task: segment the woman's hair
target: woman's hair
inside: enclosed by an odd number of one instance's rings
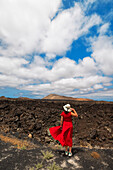
[[[64,110],[64,113],[67,114],[70,112]]]

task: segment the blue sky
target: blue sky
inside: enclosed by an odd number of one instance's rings
[[[79,98],[88,98],[96,100],[100,100],[113,101],[113,1],[111,0],[70,0],[1,0],[0,3],[0,96],[12,97],[15,98],[19,97],[42,98],[52,93],[60,95],[69,96]]]

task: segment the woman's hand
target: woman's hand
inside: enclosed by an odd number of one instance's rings
[[[78,115],[76,111],[74,110],[76,109],[71,108],[71,112],[72,110],[71,115],[77,117],[78,117]]]
[[[75,109],[74,108],[70,108],[72,112],[73,111],[74,113]]]

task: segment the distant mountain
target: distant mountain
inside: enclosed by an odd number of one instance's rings
[[[83,101],[95,101],[91,99],[81,98],[76,98],[70,97],[62,96],[55,94],[51,94],[47,96],[42,99],[55,99],[59,100],[57,99],[62,100],[60,99],[65,100],[70,100]]]
[[[24,97],[12,98],[7,97],[3,96],[2,97],[1,95],[0,100],[33,100],[30,98]]]
[[[25,97],[19,97],[16,99],[21,100],[33,100],[31,98]]]
[[[6,99],[8,99],[4,96],[1,96],[0,98],[1,100]]]

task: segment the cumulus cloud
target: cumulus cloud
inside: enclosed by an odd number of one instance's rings
[[[24,83],[24,85],[27,84],[31,83],[31,81],[29,80],[27,80],[20,78],[17,77],[12,75],[13,76],[5,75],[1,75],[0,73],[0,86],[7,87],[13,87],[18,88],[18,87],[23,85]]]
[[[51,58],[55,57],[57,55],[63,55],[66,51],[70,49],[73,41],[78,39],[82,35],[87,33],[92,26],[100,24],[101,20],[99,16],[95,14],[91,16],[85,16],[85,14],[81,8],[79,3],[75,3],[74,7],[66,10],[61,10],[58,12],[60,8],[62,0],[42,0],[44,1],[38,0],[22,0],[18,1],[18,0],[13,1],[7,0],[0,0],[0,38],[2,42],[5,46],[5,50],[2,45],[0,49],[0,54],[4,56],[22,56],[31,53],[35,51],[39,53],[44,53]],[[55,17],[57,12],[59,14]]]
[[[63,78],[67,78],[82,77],[87,77],[92,75],[96,75],[98,71],[98,69],[95,62],[93,58],[89,57],[86,57],[82,59],[84,60],[79,60],[79,63],[76,63],[75,60],[70,59],[66,57],[64,57],[60,59],[55,62],[51,70],[48,71],[48,77],[47,77],[49,81],[55,81]]]
[[[29,62],[25,60],[26,59],[18,58],[14,58],[14,57],[11,59],[7,57],[0,57],[0,72],[6,74],[11,74],[15,73],[16,70],[20,69],[21,65],[27,64]]]
[[[96,75],[97,70],[96,65],[96,64],[92,58],[88,57],[84,58],[84,59],[79,61],[79,64],[78,64],[73,60],[65,57],[60,59],[55,62],[51,69],[47,68],[48,64],[42,57],[38,56],[34,56],[34,60],[30,64],[27,60],[20,58],[14,58],[10,59],[5,57],[1,57],[0,60],[0,71],[6,75],[13,75],[21,78],[30,79],[34,82],[34,81],[39,82],[40,80],[45,82],[47,81],[51,82],[56,81],[62,79],[72,78],[77,77],[87,77],[92,75]],[[6,63],[5,65],[3,64]]]
[[[75,3],[75,6],[71,8],[60,12],[55,19],[51,22],[50,27],[47,32],[47,34],[44,39],[44,41],[42,45],[42,51],[44,51],[48,57],[49,59],[54,57],[57,55],[64,55],[66,51],[70,50],[72,42],[75,40],[76,40],[81,36],[87,33],[92,26],[97,25],[101,23],[101,20],[99,16],[95,14],[89,17],[90,16],[85,16],[85,14],[78,3]]]
[[[100,35],[100,36],[93,40],[92,45],[92,51],[93,51],[91,56],[93,57],[98,65],[99,68],[104,74],[109,75],[113,75],[113,67],[112,69],[113,63],[113,38],[112,36],[110,37],[106,35]]]
[[[103,86],[100,84],[95,84],[93,88],[96,90],[99,89],[103,89]]]
[[[107,83],[111,81],[113,79],[106,77],[99,76],[95,75],[97,76],[92,76],[85,78],[68,78],[62,79],[49,83],[42,84],[36,85],[31,85],[25,86],[20,89],[24,90],[25,90],[25,89],[33,92],[33,94],[38,94],[40,93],[44,95],[45,94],[51,93],[64,94],[66,95],[68,93],[72,94],[73,91],[75,94],[75,90],[77,90],[83,92],[83,91],[85,92],[92,91],[98,88],[98,89],[103,87],[102,86],[100,87],[99,83]],[[99,84],[97,85],[95,87],[95,84]]]
[[[104,90],[96,91],[95,93],[95,91],[91,93],[84,94],[81,96],[89,97],[90,98],[101,99],[105,98],[106,99],[110,99],[108,100],[112,99],[113,95],[113,89],[102,89]]]
[[[40,42],[43,38],[50,24],[51,18],[55,15],[59,8],[61,3],[61,0],[33,0],[12,0],[14,1],[6,0],[1,0],[0,3],[0,38],[7,46],[5,50],[1,47],[0,52],[2,55],[13,56],[20,56],[25,55],[32,52],[36,50],[40,52]]]
[[[84,3],[75,2],[73,7],[63,10],[62,7],[62,0],[11,0],[1,0],[0,3],[0,86],[3,87],[7,86],[10,87],[14,87],[21,90],[26,90],[30,91],[34,95],[45,95],[51,93],[63,94],[68,95],[83,95],[89,93],[93,93],[94,91],[103,90],[107,93],[105,88],[112,86],[112,78],[110,77],[113,73],[112,64],[113,66],[113,37],[106,34],[109,29],[110,24],[103,22],[100,16],[95,13],[91,15],[86,14],[86,9],[87,11],[96,0],[84,0]],[[79,39],[79,38],[88,34],[93,26],[96,26],[99,36],[90,38],[91,52],[91,56],[84,57],[76,62],[76,57],[72,56],[73,59],[70,59],[69,56],[65,57],[66,52],[70,50],[73,42]],[[59,55],[61,57],[58,59],[54,59]]]

